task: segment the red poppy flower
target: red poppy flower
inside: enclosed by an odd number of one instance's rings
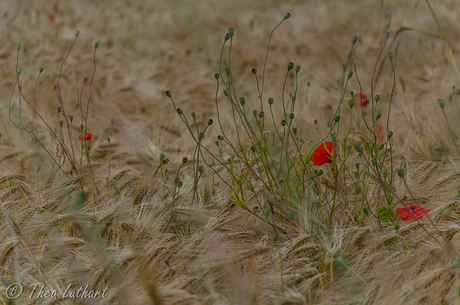
[[[414,222],[418,220],[420,220],[428,214],[431,210],[432,209],[425,208],[421,206],[415,205],[411,205],[407,208],[403,207],[396,210],[396,212],[401,218],[404,222]]]
[[[48,16],[48,20],[52,23],[54,22],[55,16],[56,15],[52,14]]]
[[[86,133],[86,141],[87,141],[91,140],[92,136],[92,134],[90,133]],[[82,138],[81,133],[78,138],[79,138],[80,141],[82,141]]]
[[[358,95],[362,100],[360,104],[361,107],[365,107],[368,103],[368,100],[366,98],[366,94],[364,92],[360,92]]]
[[[325,141],[327,142],[322,143],[319,147],[315,149],[310,159],[313,163],[313,165],[317,165],[317,166],[321,165],[325,163],[330,163],[332,162],[331,158],[333,152],[335,156],[335,151],[333,146],[333,142],[329,141]]]

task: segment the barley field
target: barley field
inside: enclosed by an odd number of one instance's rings
[[[460,4],[455,0],[318,0],[192,1],[80,0],[6,0],[0,2],[0,76],[0,299],[3,304],[353,304],[460,304],[460,148],[460,97]]]

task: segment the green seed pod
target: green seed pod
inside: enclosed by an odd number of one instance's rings
[[[213,119],[209,119],[207,123],[208,125],[209,126],[213,124]]]
[[[165,154],[160,154],[160,161],[161,161],[165,158]]]
[[[225,72],[228,77],[230,73],[230,69],[228,66],[226,69],[225,67]]]
[[[282,120],[281,123],[282,126],[285,126],[287,124],[286,120]]]
[[[381,114],[379,112],[376,117],[376,121],[377,120],[381,118]]]
[[[388,139],[391,139],[393,135],[393,132],[391,131],[389,131],[387,135]]]
[[[400,226],[399,224],[395,224],[395,229],[397,232],[398,230],[399,232]]]
[[[21,44],[19,43],[17,43],[17,51],[20,51],[21,48]]]
[[[364,207],[363,210],[364,214],[369,215],[369,209],[366,207]]]
[[[334,117],[335,122],[339,122],[340,120],[340,116],[335,116],[335,119]]]
[[[316,171],[315,172],[316,176],[318,176],[318,177],[322,175],[323,173],[323,171],[322,170],[318,170]]]
[[[264,117],[264,112],[262,111],[259,112],[259,116],[260,118]]]
[[[38,174],[40,172],[41,168],[40,166],[37,166],[36,171]]]
[[[194,120],[196,117],[196,113],[194,112],[192,112],[191,115]]]
[[[86,83],[88,79],[89,78],[85,77],[83,79],[83,83],[86,84]]]
[[[110,143],[110,139],[111,140],[109,136],[107,139],[108,143]]]
[[[90,146],[87,147],[89,152],[91,150],[91,146]]]
[[[362,153],[364,150],[364,146],[361,144],[357,144],[355,147],[356,150],[360,153]]]
[[[444,109],[445,107],[445,100],[438,100],[438,103],[440,107]]]
[[[230,36],[227,32],[224,37],[225,41],[227,41],[230,37]]]
[[[233,37],[234,35],[234,28],[229,28],[228,33],[230,37]]]
[[[286,13],[284,16],[284,20],[288,20],[286,19],[290,18],[291,14],[290,13]]]
[[[358,37],[356,35],[352,35],[351,41],[353,45],[355,45],[357,41]]]
[[[200,132],[198,137],[200,140],[204,138],[204,133],[202,132]]]
[[[219,78],[219,74],[217,73],[216,72],[214,76],[217,81]]]
[[[225,90],[223,91],[224,95],[228,97],[229,95],[229,94],[228,90]]]
[[[289,62],[287,66],[288,71],[289,70],[292,70],[294,66],[295,65],[291,62]]]
[[[294,113],[290,113],[289,118],[292,120],[294,117]]]
[[[17,69],[17,75],[20,75],[22,73],[22,69]]]
[[[349,101],[349,105],[352,109],[354,107],[355,103],[353,99],[350,99]]]
[[[256,150],[256,146],[251,146],[250,150],[251,148],[251,151],[255,152]]]
[[[264,210],[264,213],[265,217],[269,217],[269,216],[271,212],[272,211],[268,208]]]
[[[317,118],[315,118],[314,117],[313,122],[316,126],[318,123],[318,122]]]
[[[40,74],[45,70],[43,68],[39,68],[39,72]]]
[[[223,139],[224,141],[224,137],[222,135],[218,135],[218,139],[222,141]]]
[[[449,209],[444,209],[442,212],[442,217],[445,219],[449,219],[451,215],[451,210]]]
[[[182,163],[184,163],[184,164],[188,162],[188,158],[187,157],[183,157],[182,159]]]
[[[405,170],[403,169],[399,169],[397,172],[398,176],[402,178],[406,177],[405,176]]]
[[[172,96],[170,91],[167,91],[165,92],[166,96],[171,98],[171,96]]]
[[[95,44],[95,50],[99,47],[99,43],[97,41]]]
[[[198,169],[199,172],[202,173],[204,172],[204,170],[203,166],[199,166]]]
[[[216,146],[219,147],[220,143],[219,145],[219,141],[215,141]]]
[[[257,117],[257,110],[253,110],[253,113],[254,117]]]
[[[293,128],[293,130],[292,130],[294,134],[297,134],[298,130],[297,128]]]
[[[353,75],[353,71],[349,71],[348,74],[347,78],[348,77],[349,80]]]
[[[78,31],[77,29],[75,32],[75,37],[78,37],[80,33],[79,29]]]
[[[279,195],[281,194],[281,191],[278,189],[276,189],[275,192],[278,196]]]
[[[273,104],[273,98],[269,98],[268,100],[268,104],[271,105]]]
[[[310,167],[313,167],[314,166],[313,161],[310,160],[308,163]]]
[[[291,211],[293,210],[289,211],[288,216],[289,219],[292,220],[295,218],[295,211]]]
[[[300,66],[296,66],[295,69],[295,70],[297,74],[300,70]]]
[[[257,74],[257,69],[253,68],[251,71],[254,75]]]
[[[275,196],[273,194],[269,194],[268,197],[268,202],[272,204],[273,204],[275,200]]]
[[[182,115],[183,114],[183,110],[180,108],[178,108],[177,111],[178,114]]]
[[[339,266],[344,266],[345,264],[344,260],[340,257],[337,257],[335,260],[335,264]]]
[[[243,97],[242,96],[239,100],[241,105],[244,106],[245,104],[245,98]]]
[[[375,101],[378,102],[380,101],[380,96],[381,95],[377,94],[375,96]]]
[[[319,201],[316,202],[316,206],[319,210],[320,209],[322,205],[323,204]]]
[[[337,139],[337,135],[338,134],[334,133],[332,134],[331,135],[332,139],[335,140]]]
[[[71,122],[73,122],[73,116],[69,116],[70,123]]]
[[[315,173],[311,172],[309,175],[310,179],[314,179],[315,177]]]

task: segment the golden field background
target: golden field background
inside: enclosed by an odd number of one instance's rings
[[[306,232],[291,223],[280,224],[287,233],[280,236],[280,247],[271,245],[273,230],[266,223],[232,204],[229,189],[215,181],[216,193],[211,195],[212,175],[200,182],[198,203],[190,204],[191,196],[180,197],[179,206],[172,207],[164,186],[172,183],[153,176],[162,152],[171,160],[167,167],[174,174],[184,156],[191,159],[195,145],[164,92],[170,89],[176,103],[188,116],[195,111],[201,128],[210,117],[216,121],[214,73],[218,72],[220,49],[227,29],[233,26],[232,70],[238,95],[245,96],[250,110],[257,107],[257,88],[251,69],[257,68],[261,77],[270,32],[288,11],[293,15],[275,31],[271,44],[265,79],[264,98],[273,97],[281,119],[281,91],[288,61],[301,66],[296,116],[300,133],[305,140],[316,141],[312,118],[318,118],[320,135],[327,134],[326,120],[334,115],[340,96],[340,80],[351,44],[351,35],[359,35],[355,60],[363,91],[369,95],[371,79],[382,44],[383,31],[388,27],[391,42],[401,25],[437,34],[438,29],[425,1],[348,1],[4,1],[0,3],[2,43],[0,47],[0,194],[3,220],[0,224],[0,300],[6,303],[6,286],[20,281],[26,288],[37,282],[46,282],[48,287],[64,291],[69,283],[110,289],[109,297],[97,300],[97,304],[321,304],[441,304],[460,304],[458,271],[451,267],[460,250],[459,213],[459,159],[437,99],[446,99],[446,111],[454,134],[459,135],[457,88],[460,84],[442,41],[419,31],[406,31],[399,35],[395,66],[396,82],[389,127],[395,134],[395,163],[408,171],[407,183],[415,197],[408,200],[432,209],[431,217],[438,228],[424,222],[426,231],[438,233],[455,248],[446,252],[427,234],[420,223],[401,224],[400,236],[406,240],[399,251],[388,249],[395,239],[394,232],[378,229],[369,221],[359,226],[344,207],[343,217],[329,236],[320,230]],[[16,130],[8,119],[8,105],[15,80],[16,43],[23,44],[19,56],[22,90],[29,101],[33,100],[35,83],[40,67],[45,68],[35,95],[38,110],[56,130],[59,120],[55,113],[60,101],[55,87],[61,64],[74,38],[75,29],[81,32],[64,66],[60,85],[67,113],[75,115],[74,145],[78,145],[79,119],[75,78],[92,77],[94,42],[99,42],[88,126],[92,136],[91,160],[101,193],[92,190],[86,208],[77,213],[70,206],[66,196],[74,194],[65,177],[26,135]],[[458,64],[460,45],[459,19],[460,5],[453,0],[431,2],[451,48],[454,60]],[[386,117],[394,77],[387,59],[388,47],[382,54],[383,68],[374,93],[381,93],[382,117]],[[24,296],[21,304],[96,304],[94,300],[28,299]],[[117,178],[121,199],[113,197],[112,185],[105,186],[110,157],[106,137],[111,137],[111,178]],[[186,235],[175,234],[172,214],[178,214],[190,229]],[[182,169],[185,195],[192,189],[191,166]],[[39,127],[46,144],[55,151],[55,142],[40,122]],[[231,107],[219,91],[220,113],[229,113]],[[397,194],[410,197],[402,181],[396,180]],[[339,255],[345,259],[347,267],[332,266],[332,259]],[[13,120],[17,120],[18,90],[12,98]],[[212,147],[218,133],[217,126],[204,141]],[[232,118],[223,115],[223,125],[232,134]],[[304,228],[314,221],[305,213],[299,216]],[[349,122],[350,110],[346,102],[342,111],[344,123]],[[453,212],[449,220],[441,218],[441,213],[447,206]],[[358,93],[359,86],[354,77],[347,89]],[[31,111],[26,109],[23,120],[31,121]],[[47,20],[50,13],[55,15],[54,23]],[[368,200],[375,204],[371,190]],[[88,99],[87,85],[82,94]],[[356,127],[363,132],[363,122]],[[37,176],[36,166],[43,168]]]

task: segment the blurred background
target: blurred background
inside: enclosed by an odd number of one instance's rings
[[[107,137],[112,137],[114,166],[132,165],[139,170],[151,170],[160,153],[166,153],[172,160],[191,155],[194,144],[164,92],[170,90],[177,105],[190,117],[190,112],[196,112],[198,121],[203,124],[210,118],[216,119],[215,105],[216,83],[214,74],[219,71],[219,58],[225,34],[231,26],[236,31],[232,43],[231,67],[237,95],[246,97],[248,110],[258,109],[257,86],[251,69],[256,68],[261,81],[269,34],[288,11],[292,16],[274,32],[265,73],[264,104],[270,96],[275,99],[274,108],[281,118],[281,92],[288,61],[300,66],[296,117],[301,135],[307,141],[316,139],[312,118],[318,118],[320,135],[327,134],[326,120],[332,118],[340,100],[340,82],[351,47],[351,35],[359,37],[354,57],[358,76],[364,92],[370,96],[373,72],[383,66],[373,92],[381,95],[379,107],[385,127],[393,81],[393,76],[387,55],[391,50],[395,55],[395,86],[389,128],[395,132],[396,147],[410,156],[426,160],[435,160],[449,154],[451,142],[437,99],[446,99],[449,118],[454,130],[458,135],[458,108],[456,88],[460,85],[443,41],[427,33],[446,36],[452,51],[454,62],[458,63],[460,40],[458,21],[460,7],[456,1],[430,1],[438,20],[438,27],[425,1],[387,1],[381,0],[313,1],[131,1],[127,0],[93,1],[34,1],[1,1],[0,90],[0,119],[1,147],[7,152],[29,149],[18,138],[19,134],[8,120],[8,105],[15,80],[16,58],[16,43],[23,44],[19,56],[22,89],[27,99],[32,103],[39,69],[44,68],[34,95],[37,108],[55,129],[58,125],[57,110],[60,96],[55,88],[61,65],[73,41],[75,29],[81,32],[63,67],[60,85],[66,112],[76,117],[75,134],[79,132],[80,112],[76,105],[83,77],[91,78],[94,68],[94,43],[99,42],[88,126],[92,136],[94,167],[101,167],[107,160]],[[349,83],[341,115],[346,130],[352,114],[348,104],[349,91],[360,92],[359,85],[354,77]],[[222,85],[217,96],[223,122],[231,130],[230,104],[222,95]],[[13,120],[18,120],[19,100],[17,90],[11,102]],[[294,72],[288,79],[285,97],[288,102],[294,91]],[[389,30],[390,37],[377,65],[376,61],[384,42],[383,32]],[[24,121],[31,121],[31,110],[22,102]],[[403,25],[422,31],[404,31],[394,40],[396,33]],[[89,85],[83,87],[83,105],[89,98]],[[358,130],[364,128],[358,103]],[[214,131],[207,140],[211,143],[215,141],[217,126]],[[224,51],[224,62],[228,62],[228,43]],[[370,108],[366,108],[368,121]]]

